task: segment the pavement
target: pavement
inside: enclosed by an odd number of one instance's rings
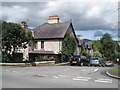
[[[118,87],[120,83],[118,83],[118,79],[112,78],[107,76],[105,73],[106,70],[112,69],[112,67],[89,67],[71,66],[49,66],[31,67],[21,67],[7,66],[3,66],[2,69],[2,88],[118,88]]]

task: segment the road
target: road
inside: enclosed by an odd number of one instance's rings
[[[6,66],[2,67],[2,88],[118,88],[118,79],[112,78],[106,75],[105,72],[107,70],[111,68],[112,67],[89,67],[71,66],[49,66],[31,67],[19,67]]]

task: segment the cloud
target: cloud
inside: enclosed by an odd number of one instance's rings
[[[97,31],[94,33],[94,37],[102,37],[103,33],[101,31]]]
[[[3,7],[3,12],[2,13],[3,19],[6,18],[6,21],[11,22],[17,22],[21,20],[26,18],[27,16],[28,8],[23,7],[16,5],[15,5],[11,7]]]
[[[48,16],[53,15],[58,15],[60,18],[60,22],[67,22],[71,20],[72,18],[72,22],[75,29],[80,30],[89,30],[104,29],[115,30],[115,25],[117,22],[117,11],[115,12],[113,11],[117,10],[117,2],[112,2],[118,0],[104,0],[107,2],[102,2],[102,1],[98,3],[98,0],[93,0],[96,2],[89,2],[92,0],[87,0],[88,2],[81,1],[74,0],[76,1],[71,1],[71,2],[67,0],[62,1],[58,0],[57,1],[53,0],[45,2],[15,2],[7,3],[9,2],[4,2],[2,8],[3,6],[3,12],[2,17],[3,15],[3,20],[8,21],[10,21],[18,23],[22,21],[23,20],[27,20],[30,27],[35,27],[44,23],[48,21],[47,20]]]

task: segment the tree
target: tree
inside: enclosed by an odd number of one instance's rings
[[[93,50],[94,52],[99,51],[100,45],[100,41],[96,40],[98,41],[91,41],[93,45]]]
[[[68,61],[69,59],[74,53],[76,49],[76,43],[75,39],[72,35],[68,35],[66,36],[65,36],[64,40],[62,42],[62,48],[61,53],[62,51],[62,57],[61,57],[63,61]]]
[[[13,61],[14,57],[13,58],[16,49],[20,47],[22,48],[26,48],[26,46],[30,41],[31,40],[33,39],[32,34],[32,32],[31,31],[27,31],[23,28],[22,28],[20,24],[13,23],[9,22],[10,23],[4,22],[2,22],[2,43],[3,55],[3,59],[8,60],[12,59]],[[5,57],[7,58],[4,58]]]
[[[81,55],[86,56],[87,58],[88,54],[87,51],[83,50],[82,50],[80,54]]]
[[[102,38],[100,40],[100,49],[99,50],[100,52],[106,60],[115,60],[116,59],[115,48],[115,43],[112,39],[110,35],[111,34],[105,33],[107,34],[104,34]]]
[[[94,51],[92,57],[101,57],[102,59],[102,54],[98,51]]]

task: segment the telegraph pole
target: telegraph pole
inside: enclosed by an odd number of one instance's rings
[[[118,3],[118,43],[120,46],[120,0]]]

